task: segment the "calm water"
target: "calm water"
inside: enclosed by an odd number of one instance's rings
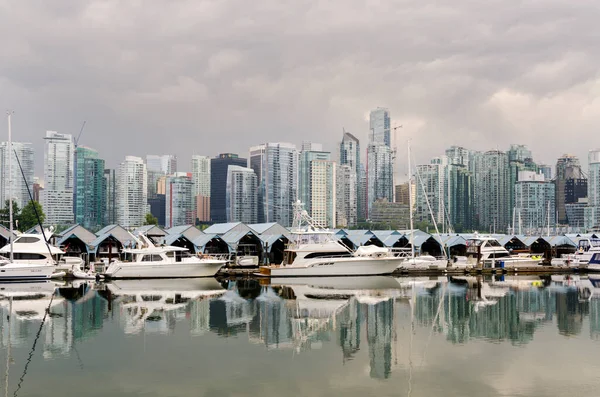
[[[333,396],[566,396],[596,396],[600,394],[600,285],[584,276],[492,280],[432,278],[378,278],[332,279],[296,280],[293,285],[262,285],[253,280],[220,284],[214,280],[131,281],[108,284],[83,283],[59,288],[53,296],[53,284],[21,285],[0,285],[1,326],[0,355],[1,392],[9,395],[36,396]],[[49,305],[50,311],[44,320],[44,311]]]

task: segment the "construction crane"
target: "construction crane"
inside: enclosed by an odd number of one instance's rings
[[[84,120],[79,133],[77,137],[74,141],[74,161],[73,184],[73,207],[74,223],[77,223],[77,156],[77,150],[79,141],[86,125],[86,121]]]

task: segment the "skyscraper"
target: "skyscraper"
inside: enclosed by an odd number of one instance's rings
[[[146,155],[146,166],[147,170],[152,171],[157,171],[161,172],[165,175],[170,175],[177,172],[177,157],[174,155]]]
[[[77,193],[75,197],[75,222],[88,229],[99,229],[103,224],[105,220],[106,200],[106,192],[104,174],[104,160],[98,158],[98,153],[96,150],[82,146],[76,147],[77,164],[77,168],[75,172],[77,180],[76,189]]]
[[[565,188],[568,180],[573,179],[583,179],[583,175],[581,170],[581,166],[579,160],[576,156],[566,154],[557,160],[556,169],[555,182],[556,186],[555,191],[556,196],[555,201],[558,214],[557,222],[560,224],[567,224],[568,220],[566,215],[565,204],[567,204],[566,195],[566,190]],[[577,202],[579,197],[577,197],[574,202]]]
[[[555,224],[555,185],[550,181],[546,181],[543,174],[538,174],[532,171],[519,171],[518,180],[515,185],[515,220],[514,225],[515,233],[534,233],[538,234],[543,232],[547,226]]]
[[[193,215],[194,211],[193,188],[192,175],[187,173],[176,173],[166,178],[165,227],[170,228],[177,226],[188,225],[194,223]]]
[[[370,130],[369,139],[370,143],[381,144],[391,147],[390,130],[390,113],[388,109],[379,107],[378,108],[370,112]]]
[[[390,202],[393,201],[393,168],[392,151],[390,145],[390,115],[388,110],[384,108],[378,108],[370,112],[370,124],[369,143],[367,149],[367,204],[366,206],[368,218],[372,203],[378,199],[386,199]]]
[[[328,160],[315,160],[311,162],[311,196],[310,200],[311,204],[311,216],[316,223],[324,227],[332,228],[336,227],[336,163]]]
[[[597,229],[600,225],[600,149],[590,150],[588,154],[588,207],[585,214],[586,228],[591,229]]]
[[[359,214],[359,208],[364,208],[363,200],[364,194],[360,181],[361,170],[360,153],[360,145],[359,141],[355,136],[348,132],[344,131],[342,140],[340,144],[339,162],[341,175],[340,173],[337,181],[346,181],[346,188],[348,183],[353,183],[354,192],[349,192],[345,190],[340,194],[338,194],[338,203],[344,206],[338,210],[338,223],[343,224],[347,226],[355,226],[359,220],[364,221],[365,218]],[[352,200],[349,204],[340,202],[340,197],[346,197]],[[341,170],[341,166],[348,166],[348,169]],[[353,204],[356,208],[350,208]]]
[[[228,168],[226,194],[226,204],[227,222],[241,222],[249,224],[257,223],[257,214],[258,210],[257,199],[257,187],[258,183],[256,175],[253,169],[239,166],[230,165]]]
[[[33,192],[34,175],[34,154],[33,149],[30,143],[12,142],[13,151],[12,156],[12,177],[8,171],[8,157],[7,152],[8,146],[8,142],[1,142],[0,146],[0,205],[3,209],[5,203],[9,198],[9,190],[11,190],[13,199],[21,209],[30,201],[27,184]],[[26,180],[24,180],[15,157],[15,151],[20,163]],[[11,181],[11,189],[8,188],[9,181]]]
[[[304,207],[312,217],[312,171],[312,165],[314,161],[321,160],[325,161],[330,160],[330,153],[322,150],[322,145],[311,143],[303,143],[303,147],[299,157],[298,188],[298,198],[304,205]]]
[[[202,222],[210,222],[210,204],[211,182],[211,159],[206,156],[193,155],[191,162],[193,190],[195,218]]]
[[[239,158],[237,154],[229,153],[223,153],[214,158],[211,159],[210,205],[210,214],[212,222],[217,223],[223,223],[227,222],[226,207],[226,191],[228,167],[231,165],[246,167],[248,162],[245,158]]]
[[[73,159],[74,157],[72,136],[68,134],[60,134],[54,131],[47,131],[45,138],[46,143],[44,163],[44,171],[45,187],[42,196],[42,205],[46,216],[44,224],[48,225],[65,225],[72,224],[74,220],[73,211]]]
[[[416,181],[416,193],[415,214],[414,216],[416,221],[421,222],[432,223],[432,216],[436,223],[444,223],[444,213],[442,204],[444,188],[443,179],[444,165],[437,161],[440,158],[432,159],[431,164],[417,165],[416,170],[417,174]]]
[[[117,176],[115,169],[105,169],[104,172],[105,202],[105,213],[103,225],[109,225],[116,224],[117,220],[116,210],[117,208],[116,196]]]
[[[147,184],[146,165],[141,157],[130,156],[126,156],[125,160],[120,164],[117,175],[116,194],[116,211],[117,223],[124,228],[134,228],[143,225],[147,211]]]
[[[297,199],[297,191],[298,155],[295,145],[287,143],[267,143],[250,148],[250,166],[257,175],[259,185],[258,192],[258,214],[259,222],[277,222],[286,227],[292,226],[294,204]]]
[[[521,171],[526,171],[537,172],[538,168],[536,164],[533,161],[531,152],[525,145],[511,144],[508,152],[507,152],[509,164],[509,183],[508,181],[510,206],[509,207],[509,219],[513,219],[513,214],[515,202],[515,187],[518,180],[518,176]]]
[[[336,171],[336,223],[341,227],[355,226],[357,223],[357,191],[358,193],[357,184],[358,186],[356,170],[347,164],[345,165],[340,165]]]
[[[494,150],[483,153],[477,153],[474,157],[475,183],[474,189],[475,195],[474,199],[475,219],[477,225],[485,231],[490,231],[494,233],[498,233],[506,231],[509,224],[509,206],[514,205],[509,202],[509,192],[508,157],[506,153],[497,150]]]

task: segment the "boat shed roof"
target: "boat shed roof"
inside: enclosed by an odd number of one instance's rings
[[[261,235],[260,238],[263,244],[263,247],[267,247],[267,250],[270,252],[274,243],[280,239],[285,239],[289,241],[289,239],[286,235],[282,234],[277,235],[273,234],[274,235]]]
[[[224,223],[216,224],[210,226],[204,230],[205,233],[210,234],[216,234],[223,235],[232,231],[246,231],[251,230],[249,226],[240,222],[232,222],[228,223]]]
[[[220,235],[214,234],[202,234],[192,241],[197,250],[203,251],[207,244],[211,241],[215,239],[219,240],[223,240]]]
[[[60,246],[67,240],[73,237],[77,238],[89,246],[97,237],[96,235],[86,229],[82,225],[77,224],[70,227],[57,235],[59,238],[56,243],[56,244]]]
[[[466,245],[466,239],[463,237],[459,235],[448,235],[446,236],[440,236],[443,242],[444,246],[451,247],[452,247],[460,245]]]
[[[257,234],[262,235],[284,235],[289,236],[290,232],[286,228],[275,222],[270,223],[250,224],[249,223],[248,227]]]
[[[129,237],[124,239],[122,235],[111,233],[113,232],[109,232],[103,234],[99,236],[89,244],[90,250],[97,252],[97,249],[100,244],[110,237],[112,237],[118,241],[123,245],[123,248],[131,248],[135,246],[138,242],[132,234],[128,233]]]
[[[242,238],[249,234],[254,236],[259,239],[261,239],[256,234],[250,230],[246,231],[238,231],[232,230],[232,231],[225,234],[220,237],[228,244],[228,245],[233,246],[237,245]]]
[[[192,225],[179,225],[181,226],[176,226],[166,230],[169,236],[165,236],[165,241],[173,235],[178,236],[174,241],[181,236],[185,236],[190,242],[204,233]]]
[[[541,237],[545,240],[553,247],[560,246],[570,246],[577,247],[578,244],[567,236],[563,235],[564,236],[557,236]]]
[[[145,225],[135,229],[133,232],[134,235],[137,236],[142,233],[148,236],[159,236],[163,237],[167,235],[168,234],[166,231],[159,227],[155,225]]]

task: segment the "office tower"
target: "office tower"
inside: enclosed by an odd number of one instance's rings
[[[158,183],[160,179],[165,177],[165,174],[161,171],[147,170],[147,196],[148,200],[155,198],[158,193],[159,195],[158,188]]]
[[[548,225],[555,225],[555,184],[551,181],[546,181],[543,174],[536,173],[532,171],[519,171],[518,180],[515,185],[515,213],[513,222],[513,227],[518,234],[545,234]]]
[[[383,108],[378,108],[370,112],[370,124],[369,143],[367,149],[367,202],[366,209],[368,218],[372,203],[379,199],[386,199],[390,202],[393,201],[393,167],[392,150],[390,146],[390,115],[388,110]]]
[[[565,204],[567,204],[566,187],[567,182],[572,179],[584,179],[579,160],[576,156],[566,154],[557,160],[556,169],[555,182],[556,186],[555,191],[556,196],[555,201],[558,214],[557,222],[562,225],[569,223],[566,215]],[[570,203],[577,202],[579,197],[572,197]],[[579,182],[577,185],[581,185]]]
[[[415,221],[428,223],[433,225],[433,219],[441,225],[444,221],[444,209],[442,204],[444,196],[444,177],[443,179],[444,165],[439,160],[439,158],[433,158],[430,164],[417,165],[416,170],[415,182],[416,186],[416,197],[414,217]]]
[[[376,144],[382,144],[391,147],[390,130],[390,113],[388,109],[379,107],[378,108],[370,112],[370,125],[369,142]]]
[[[595,230],[600,227],[600,149],[590,150],[588,154],[588,207],[586,210],[586,228]]]
[[[553,179],[552,174],[552,166],[550,165],[542,164],[538,164],[538,168],[539,172],[543,174],[546,181],[549,181]]]
[[[228,167],[231,165],[246,167],[248,163],[245,158],[239,158],[237,154],[229,153],[223,153],[214,158],[211,159],[210,204],[210,216],[213,223],[223,223],[227,222],[226,209],[226,188]]]
[[[250,148],[250,166],[257,175],[259,185],[258,190],[258,214],[259,222],[277,222],[286,227],[292,226],[294,204],[297,199],[298,154],[295,145],[287,143],[266,143]]]
[[[188,225],[195,223],[194,214],[194,207],[195,203],[193,193],[193,183],[191,173],[179,173],[179,172],[167,177],[166,181],[165,210],[165,227],[170,228],[177,226]]]
[[[65,225],[72,224],[74,219],[73,212],[73,171],[74,148],[71,134],[60,134],[54,131],[47,131],[45,138],[44,172],[45,186],[42,196],[42,204],[44,212],[46,216],[44,224],[49,225]]]
[[[194,206],[195,218],[201,222],[210,222],[210,204],[211,182],[211,159],[206,156],[193,155],[191,162],[193,188]]]
[[[104,172],[105,202],[105,208],[104,225],[111,225],[116,224],[117,220],[117,212],[116,214],[117,206],[116,194],[117,186],[117,173],[115,169],[105,169]]]
[[[147,182],[146,165],[141,157],[130,156],[126,156],[125,160],[120,164],[117,175],[116,194],[116,213],[117,223],[124,228],[135,228],[144,225],[147,210]]]
[[[156,194],[155,197],[148,199],[148,204],[150,207],[150,212],[157,220],[158,226],[165,227],[166,223],[166,198],[165,194]]]
[[[9,175],[8,164],[8,142],[2,142],[0,145],[0,191],[1,207],[2,209],[9,198],[9,189],[13,199],[21,209],[31,200],[28,192],[27,185],[32,188],[34,181],[34,153],[31,143],[12,142],[13,153],[12,154],[12,175]],[[23,170],[22,174],[17,161],[17,157]],[[7,185],[11,181],[11,188]],[[25,174],[25,181],[22,175]]]
[[[312,167],[313,161],[321,160],[325,161],[330,160],[330,153],[322,150],[322,146],[317,144],[304,142],[299,156],[298,189],[298,198],[304,205],[304,207],[312,217]]]
[[[228,168],[226,194],[226,204],[227,222],[240,222],[248,224],[257,223],[258,206],[257,199],[257,190],[258,182],[257,177],[253,169],[245,167],[230,165]]]
[[[341,225],[345,223],[345,227],[354,226],[358,223],[359,219],[364,221],[365,218],[359,214],[359,208],[364,208],[364,194],[360,180],[361,171],[360,154],[360,145],[359,141],[355,136],[348,132],[344,131],[342,140],[340,144],[339,162],[341,175],[338,180],[341,178],[348,183],[353,183],[355,191],[351,192],[343,191],[341,195],[338,194],[338,203],[340,203],[340,197],[347,197],[352,200],[350,204],[356,207],[352,208],[345,204],[338,212],[338,223]],[[348,169],[341,170],[341,166],[347,166]]]
[[[367,194],[368,190],[367,175],[365,165],[361,162],[359,175],[357,176],[358,190],[357,206],[358,206],[357,222],[363,222],[367,220],[368,204],[367,206],[368,201]]]
[[[76,147],[77,164],[77,168],[75,172],[77,181],[76,185],[75,206],[75,222],[88,229],[100,229],[105,220],[106,202],[107,197],[105,184],[104,171],[105,161],[98,158],[98,153],[96,150],[82,146]]]
[[[355,226],[357,223],[357,191],[358,193],[357,184],[358,186],[356,170],[352,168],[349,164],[337,166],[336,175],[336,226],[344,227]]]
[[[328,160],[313,160],[311,163],[311,189],[310,193],[311,211],[311,216],[316,223],[324,227],[331,228],[336,227],[336,163]]]
[[[146,155],[146,165],[147,171],[154,171],[161,172],[165,175],[170,175],[177,172],[177,157],[174,155]]]
[[[447,185],[445,193],[446,199],[445,205],[450,224],[452,230],[458,232],[465,232],[474,229],[473,208],[474,190],[473,177],[468,168],[460,164],[449,164],[446,171]]]
[[[494,150],[483,153],[477,153],[474,157],[474,206],[475,222],[482,231],[496,233],[502,233],[506,231],[510,221],[509,216],[509,207],[513,205],[509,201],[509,186],[508,157],[506,153],[497,150]]]
[[[518,176],[521,171],[526,171],[537,172],[538,168],[532,159],[532,152],[524,145],[511,144],[507,153],[508,157],[509,177],[508,188],[509,186],[509,199],[510,203],[509,210],[509,219],[513,219],[513,215],[515,199],[515,185],[518,180]]]

